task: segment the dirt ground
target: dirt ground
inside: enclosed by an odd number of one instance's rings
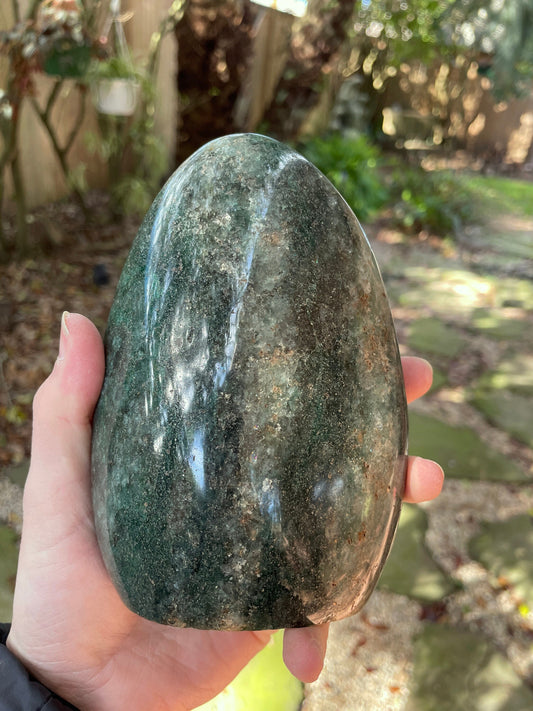
[[[62,203],[45,207],[34,216],[40,228],[32,231],[37,244],[33,258],[14,260],[7,264],[0,264],[0,468],[19,463],[29,456],[31,429],[31,402],[36,389],[49,373],[56,357],[62,310],[87,314],[103,333],[119,275],[139,223],[131,218],[119,224],[108,223],[108,206],[105,196],[96,194],[90,196],[91,223],[87,224],[77,206],[71,203]]]

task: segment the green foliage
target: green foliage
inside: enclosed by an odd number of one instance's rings
[[[89,81],[96,81],[106,79],[132,79],[141,80],[144,74],[137,68],[133,64],[128,57],[120,56],[113,56],[104,60],[94,60],[89,67],[88,76]]]
[[[35,1],[28,10],[25,18],[6,31],[0,32],[0,53],[8,57],[11,65],[10,71],[15,74],[20,85],[18,90],[23,94],[31,94],[35,91],[34,82],[34,74],[43,69],[47,71],[53,66],[56,70],[62,63],[57,58],[69,54],[77,56],[75,63],[80,62],[80,70],[86,70],[90,54],[94,44],[94,40],[90,33],[90,29],[86,22],[86,14],[81,8],[66,10],[49,3]],[[77,72],[72,74],[68,71],[61,76],[80,77]]]
[[[505,212],[527,216],[533,214],[533,184],[526,181],[512,180],[508,178],[461,174],[457,174],[450,171],[427,171],[420,167],[416,168],[400,164],[392,171],[387,179],[394,221],[399,228],[409,233],[413,233],[425,230],[437,236],[453,236],[466,225],[482,223],[485,215]]]
[[[128,51],[119,47],[119,51],[108,58],[92,61],[88,76],[89,81],[96,86],[100,81],[124,79],[133,81],[139,86],[139,101],[133,117],[117,117],[103,114],[99,115],[99,133],[86,136],[89,149],[98,153],[107,164],[109,176],[109,186],[116,215],[129,214],[144,215],[158,190],[160,179],[168,166],[163,141],[155,135],[154,124],[156,89],[156,58],[162,36],[161,30],[152,39],[151,54],[143,66],[134,64]],[[181,7],[180,3],[173,3],[174,12]],[[171,25],[167,26],[166,21],[162,26],[166,33]]]
[[[482,72],[492,79],[494,93],[499,99],[530,93],[533,76],[533,3],[529,0],[516,0],[505,2],[498,0],[412,0],[408,3],[401,0],[374,1],[362,3],[355,16],[353,39],[361,50],[360,65],[365,73],[372,76],[374,88],[379,90],[393,73],[389,71],[406,62],[422,63],[427,66],[434,61],[449,61],[461,54],[467,59],[465,66],[483,57]]]
[[[131,214],[142,216],[147,211],[157,192],[160,180],[167,167],[167,160],[163,142],[154,132],[153,123],[153,114],[145,108],[145,97],[142,93],[143,83],[141,83],[141,106],[131,121],[123,118],[103,115],[99,117],[99,132],[86,134],[86,143],[88,150],[99,155],[108,166],[109,174],[109,188],[117,214]]]
[[[79,163],[71,170],[70,170],[67,176],[67,180],[69,187],[73,190],[83,194],[88,190],[88,185],[86,177],[86,171],[87,167],[85,163]]]
[[[299,151],[330,180],[353,210],[360,220],[365,220],[382,208],[388,198],[388,192],[380,177],[379,168],[381,157],[380,150],[363,135],[345,137],[339,133],[334,133],[324,137],[314,137],[299,146]]]
[[[500,100],[514,96],[529,96],[531,92],[531,83],[533,79],[533,3],[529,0],[515,0],[511,2],[480,0],[463,0],[450,3],[450,7],[443,17],[442,21],[445,35],[449,44],[453,44],[474,58],[481,52],[485,57],[482,72],[491,79],[495,96]]]
[[[409,233],[419,232],[423,230],[442,237],[455,235],[464,225],[476,222],[479,218],[478,206],[479,202],[478,193],[469,186],[462,177],[448,171],[427,171],[422,168],[413,168],[403,164],[393,170],[388,180],[392,207],[393,219],[397,226]]]
[[[130,134],[133,157],[137,167],[126,174],[116,185],[113,193],[125,214],[134,214],[142,216],[147,212],[158,190],[161,178],[167,167],[167,158],[163,143],[158,137],[154,135],[152,127],[146,124],[141,117],[133,126]]]
[[[465,178],[465,183],[483,198],[487,208],[494,211],[505,212],[527,216],[533,216],[533,183],[529,181],[512,179],[505,177],[491,177],[475,175]]]
[[[116,214],[136,214],[141,216],[146,212],[157,192],[161,178],[167,168],[167,157],[163,142],[155,133],[156,76],[162,40],[168,33],[172,32],[184,13],[187,0],[174,0],[156,31],[151,35],[149,54],[142,67],[134,64],[127,48],[120,23],[114,23],[115,51],[112,56],[92,63],[89,74],[91,82],[107,79],[134,79],[139,85],[140,91],[139,104],[132,119],[100,115],[99,120],[99,135],[92,134],[87,137],[90,148],[101,155],[108,165],[110,188]],[[90,0],[84,0],[90,6]]]
[[[398,67],[402,62],[413,60],[428,63],[438,55],[443,47],[441,19],[450,6],[454,4],[454,0],[418,0],[407,2],[400,0],[383,0],[363,3],[356,16],[355,31],[363,34],[376,53],[386,54],[387,65]]]
[[[127,174],[117,183],[111,187],[111,194],[115,202],[121,213],[128,215],[136,215],[141,216],[146,213],[152,201],[153,197],[149,182],[141,178],[131,174]]]
[[[449,171],[427,171],[420,167],[411,167],[397,160],[387,163],[379,148],[373,144],[363,135],[345,135],[333,133],[323,137],[314,137],[299,145],[300,152],[322,172],[340,192],[357,216],[364,221],[374,216],[385,207],[390,208],[394,225],[409,234],[414,234],[424,230],[441,237],[454,236],[464,225],[479,222],[484,192],[475,185],[471,185],[464,176],[459,176]]]

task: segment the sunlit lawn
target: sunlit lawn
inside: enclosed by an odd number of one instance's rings
[[[533,181],[520,180],[503,177],[495,177],[477,175],[465,177],[465,182],[482,196],[486,205],[491,206],[494,211],[507,212],[527,216],[533,216]]]

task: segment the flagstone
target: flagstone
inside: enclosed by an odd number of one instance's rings
[[[423,601],[431,602],[441,599],[456,589],[456,585],[434,561],[425,545],[425,534],[428,526],[427,515],[423,509],[414,505],[404,504],[392,549],[377,587]]]
[[[466,339],[453,328],[435,317],[415,320],[411,325],[409,331],[408,342],[411,348],[421,354],[432,354],[449,358],[455,357],[463,350],[467,343]]]
[[[410,453],[438,461],[444,469],[447,477],[480,481],[497,481],[528,482],[532,479],[514,462],[489,446],[479,436],[475,431],[467,427],[452,426],[438,419],[411,411],[409,446]]]
[[[476,711],[529,711],[533,706],[533,694],[516,673],[508,659],[504,656],[482,635],[442,624],[426,623],[421,634],[414,641],[414,669],[410,696],[404,711],[457,711],[461,710]]]
[[[526,605],[529,610],[533,610],[533,516],[526,514],[522,514],[503,521],[483,522],[480,534],[470,541],[469,549],[472,556],[478,560],[488,569],[495,580],[501,580],[512,585],[515,593]]]

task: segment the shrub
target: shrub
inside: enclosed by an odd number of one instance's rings
[[[366,220],[380,210],[387,201],[388,191],[379,173],[379,165],[381,161],[381,151],[368,141],[364,135],[359,135],[346,137],[339,133],[333,133],[323,137],[314,137],[298,146],[300,152],[322,172],[333,184],[341,194],[360,220]]]
[[[336,131],[323,137],[314,137],[299,145],[300,152],[323,172],[339,191],[360,220],[367,221],[386,208],[394,226],[409,235],[424,231],[442,237],[454,236],[466,225],[481,221],[481,202],[480,190],[465,177],[449,171],[437,170],[431,171],[411,166],[396,158],[386,160],[379,148],[374,145],[363,135],[344,135]]]
[[[479,197],[474,189],[469,187],[464,178],[449,171],[427,171],[422,168],[414,168],[403,164],[391,172],[388,181],[392,207],[393,222],[401,229],[409,233],[419,232],[424,230],[441,237],[454,236],[464,226],[478,221],[478,205]]]

